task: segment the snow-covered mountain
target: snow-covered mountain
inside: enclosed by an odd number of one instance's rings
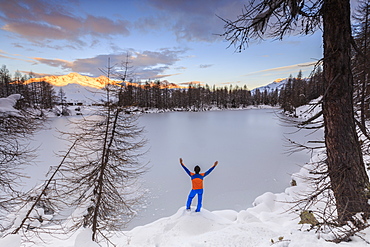
[[[109,79],[105,76],[100,76],[95,78],[78,74],[79,73],[71,73],[67,75],[55,76],[47,76],[39,78],[32,78],[26,81],[26,84],[44,81],[50,83],[51,85],[60,87],[65,86],[71,84],[76,84],[80,85],[84,87],[96,88],[99,89],[103,88],[106,83],[115,83],[119,82],[111,79]]]
[[[54,86],[61,87],[66,86],[70,84],[77,84],[86,87],[94,88],[99,89],[103,88],[107,83],[114,84],[122,83],[122,81],[118,80],[109,79],[105,76],[93,77],[81,75],[77,73],[71,73],[67,75],[55,76],[47,76],[39,78],[32,78],[26,81],[26,84],[44,81],[49,83]],[[160,88],[167,88],[171,89],[178,88],[184,88],[174,83],[169,83],[168,81],[164,81],[160,83]],[[138,87],[143,87],[144,84],[125,82],[126,85],[132,85]],[[156,83],[151,82],[149,85],[153,87]]]
[[[271,83],[267,85],[256,88],[250,91],[253,95],[255,93],[257,89],[261,92],[263,92],[267,91],[269,93],[273,92],[277,89],[279,90],[283,88],[283,87],[286,83],[288,80],[287,78],[283,78],[281,79],[277,79]]]

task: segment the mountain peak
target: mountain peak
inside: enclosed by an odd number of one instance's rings
[[[107,82],[114,84],[118,82],[117,81],[110,79],[109,79],[105,76],[100,76],[96,78],[82,75],[81,75],[77,73],[73,72],[66,75],[57,76],[51,75],[53,76],[47,76],[39,78],[32,78],[26,81],[25,83],[27,84],[35,82],[39,82],[44,81],[49,83],[54,86],[60,87],[65,86],[69,84],[78,84],[82,86],[90,87],[100,89],[104,87]]]
[[[35,82],[39,82],[44,81],[49,83],[54,86],[61,87],[66,86],[69,84],[77,84],[85,87],[89,87],[99,89],[103,88],[107,84],[105,83],[116,84],[123,81],[108,79],[108,77],[102,75],[98,77],[92,77],[83,75],[73,72],[66,75],[57,76],[51,75],[53,76],[47,76],[39,78],[31,78],[24,83],[29,84]],[[159,84],[161,89],[167,88],[169,89],[180,88],[184,88],[174,83],[169,83],[168,81],[164,81]],[[135,83],[127,82],[126,81],[126,85],[130,85],[138,87],[143,87],[143,85]],[[154,82],[149,83],[150,87],[158,85]]]
[[[273,82],[267,85],[256,88],[252,90],[252,93],[255,93],[257,89],[261,92],[263,92],[268,91],[266,92],[271,93],[277,89],[279,90],[284,86],[287,81],[287,79],[285,78],[280,78],[273,81]]]

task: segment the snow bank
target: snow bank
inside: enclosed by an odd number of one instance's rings
[[[21,99],[22,96],[19,94],[13,94],[5,98],[0,98],[0,115],[2,115],[9,116],[7,115],[14,116],[20,116],[19,111],[14,108],[15,105],[19,99]]]
[[[5,238],[0,239],[0,247],[20,247],[21,245],[21,236],[19,235],[11,234],[4,237]]]
[[[238,212],[230,210],[218,211],[211,212],[205,209],[198,213],[186,211],[184,207],[179,209],[177,213],[172,216],[161,219],[145,226],[137,227],[130,231],[124,233],[124,236],[113,240],[121,246],[133,246],[137,247],[152,246],[171,247],[169,246],[186,247],[200,246],[207,247],[229,247],[227,246],[248,247],[286,246],[293,247],[314,247],[339,246],[318,238],[314,233],[301,231],[302,226],[298,225],[298,219],[294,215],[288,214],[283,214],[283,210],[282,203],[277,202],[279,195],[275,195],[271,193],[267,193],[256,199],[256,206],[252,208]],[[366,246],[365,242],[358,242],[356,246]]]
[[[99,247],[99,245],[95,242],[91,240],[92,234],[92,230],[88,228],[82,230],[81,231],[76,237],[74,247]]]
[[[145,226],[137,227],[129,232],[125,232],[125,236],[120,239],[125,241],[120,243],[124,246],[176,246],[180,247],[191,246],[248,246],[262,246],[265,242],[269,247],[269,239],[277,234],[268,227],[254,223],[245,224],[244,220],[239,221],[237,212],[230,210],[211,212],[205,209],[198,213],[188,211],[182,206],[177,213],[170,217],[161,219]]]

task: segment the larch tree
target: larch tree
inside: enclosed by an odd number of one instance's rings
[[[335,197],[337,212],[337,219],[340,224],[352,220],[354,215],[363,212],[367,218],[370,210],[366,194],[369,186],[369,180],[366,172],[355,125],[353,105],[353,78],[351,70],[351,43],[350,0],[318,0],[314,1],[296,0],[262,0],[260,1],[251,1],[246,5],[242,14],[233,21],[224,19],[225,23],[225,30],[223,37],[240,51],[247,47],[251,40],[261,40],[265,38],[277,38],[281,39],[288,34],[311,34],[319,29],[323,30],[324,58],[323,56],[324,92],[322,103],[325,131],[325,143],[327,158],[326,162],[332,190]]]
[[[129,110],[119,104],[119,94],[123,92],[124,83],[115,84],[109,79],[112,75],[112,68],[109,64],[104,72],[108,78],[104,89],[105,95],[104,106],[93,115],[84,117],[78,122],[76,132],[68,134],[68,140],[76,142],[67,157],[61,170],[64,177],[61,189],[64,193],[64,197],[68,201],[72,200],[70,207],[76,209],[72,218],[72,223],[68,226],[72,231],[82,227],[92,229],[92,240],[98,242],[103,238],[110,241],[106,236],[110,231],[122,230],[125,226],[136,213],[135,206],[139,204],[141,195],[137,179],[145,171],[145,167],[138,159],[144,153],[143,148],[146,140],[142,137],[143,128],[139,127],[137,121],[138,115],[129,114]],[[127,78],[128,63],[125,62],[121,78],[125,82]]]

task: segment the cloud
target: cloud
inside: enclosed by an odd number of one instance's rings
[[[0,57],[8,59],[23,61],[29,62],[32,63],[33,61],[34,60],[30,60],[19,58],[20,55],[16,54],[11,54],[2,50],[0,50]]]
[[[188,67],[181,66],[179,67],[173,68],[176,70],[186,70],[187,68]]]
[[[191,82],[187,82],[179,83],[179,85],[187,85],[187,86],[191,85],[195,85],[204,86],[205,84],[203,82],[199,81],[189,81]]]
[[[24,46],[19,43],[13,43],[13,46],[19,48],[24,48]]]
[[[161,30],[171,31],[176,36],[177,40],[214,42],[223,38],[216,34],[223,33],[223,22],[218,16],[225,18],[235,18],[236,13],[241,13],[244,4],[243,0],[186,0],[148,0],[138,1],[128,4],[131,8],[127,9],[124,1],[116,2],[112,0],[102,4],[113,5],[118,11],[122,8],[122,14],[126,11],[136,11],[137,15],[129,20],[89,14],[83,14],[90,9],[79,11],[75,9],[79,2],[75,0],[58,1],[54,0],[1,0],[0,9],[0,19],[3,24],[0,28],[33,42],[49,40],[65,40],[77,42],[80,47],[87,45],[81,41],[89,36],[110,38],[115,35],[129,36],[134,28],[147,33],[154,30]]]
[[[23,36],[32,41],[34,40],[57,39],[73,39],[73,33],[69,33],[68,30],[64,30],[54,26],[49,26],[45,24],[41,23],[32,23],[19,21],[15,21],[9,23],[2,27],[3,30],[19,34]]]
[[[115,35],[119,35],[128,36],[130,33],[127,26],[131,26],[129,22],[125,20],[120,20],[114,21],[104,17],[96,17],[91,15],[87,15],[89,16],[84,20],[83,27],[84,25],[84,30],[89,34],[96,36]]]
[[[165,71],[169,69],[171,65],[173,65],[180,60],[181,56],[186,50],[181,49],[162,49],[158,51],[146,51],[140,52],[131,50],[130,61],[134,71],[133,71],[138,79],[153,79],[171,76],[177,74],[164,74]],[[109,58],[111,65],[115,65],[118,70],[122,62],[126,60],[126,52],[123,53],[99,55],[94,57],[77,59],[73,61],[69,61],[60,59],[51,59],[35,57],[33,59],[40,63],[55,67],[61,68],[69,72],[76,72],[93,76],[98,76],[103,73],[98,69],[105,69]]]
[[[71,69],[73,66],[73,62],[70,62],[66,60],[58,59],[49,59],[34,57],[36,58],[32,58],[40,63],[48,65],[54,67],[60,67],[64,69]]]
[[[214,65],[212,64],[202,64],[198,66],[201,68],[208,68]]]
[[[178,75],[181,73],[177,73],[173,74],[152,74],[154,75],[150,77],[146,77],[151,80],[156,79],[166,78],[172,76]]]
[[[38,73],[27,71],[20,71],[21,73],[31,75],[33,77],[41,77],[50,76],[53,74],[42,73]]]
[[[272,72],[288,72],[294,70],[298,71],[304,68],[310,67],[316,64],[316,62],[305,62],[307,63],[303,63],[286,66],[279,67],[273,68],[268,69],[264,70],[257,71],[246,74],[243,76],[249,76],[257,74],[264,74]]]
[[[183,49],[171,49],[163,48],[165,49],[161,49],[158,51],[151,51],[135,52],[133,58],[133,65],[136,67],[140,67],[155,66],[160,64],[164,64],[171,65],[180,60],[180,55],[184,53],[187,50]]]
[[[65,40],[77,42],[80,46],[85,44],[80,39],[89,35],[96,37],[109,37],[113,35],[120,35],[127,36],[130,34],[129,29],[130,23],[125,20],[114,20],[104,17],[100,17],[89,15],[83,17],[77,16],[71,12],[72,8],[64,6],[59,1],[29,0],[21,0],[17,1],[2,1],[0,6],[1,20],[5,23],[1,29],[18,35],[32,42],[38,42],[46,40]]]
[[[234,82],[224,82],[220,84],[222,85],[232,85],[241,83],[241,81],[236,81]]]
[[[0,57],[5,58],[7,58],[10,59],[8,58],[13,59],[9,57],[4,55],[0,54]]]
[[[157,29],[162,28],[171,29],[179,40],[212,42],[223,39],[218,34],[223,33],[223,22],[217,15],[226,18],[230,17],[235,18],[235,13],[241,13],[244,5],[243,0],[236,0],[232,1],[228,0],[189,0],[185,1],[181,0],[147,0],[149,6],[154,7],[154,12],[159,14],[141,19],[136,24],[136,26],[144,30],[150,30],[152,27]]]

